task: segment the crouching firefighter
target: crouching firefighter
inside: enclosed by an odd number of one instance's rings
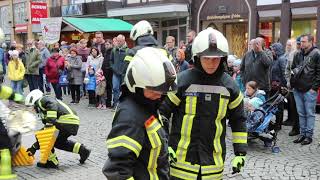
[[[232,131],[234,152],[235,156],[232,163],[234,173],[239,172],[244,165],[247,148],[247,144],[246,119],[243,112],[243,96],[232,78],[224,72],[224,62],[228,55],[228,43],[225,37],[219,31],[210,28],[201,31],[195,39],[192,48],[195,64],[195,68],[184,71],[178,77],[178,89],[176,94],[168,93],[160,108],[160,113],[168,119],[173,112],[172,124],[169,141],[169,145],[176,154],[177,162],[171,164],[170,175],[172,179],[205,180],[222,179],[226,152],[225,134],[226,136],[226,116],[228,115]]]
[[[70,152],[76,153],[80,155],[80,163],[83,164],[89,156],[91,151],[82,144],[78,142],[74,142],[67,139],[72,135],[76,135],[78,131],[79,125],[79,118],[75,112],[63,102],[53,97],[47,96],[43,96],[43,93],[37,89],[30,92],[27,96],[25,100],[25,105],[29,106],[33,106],[35,110],[40,116],[45,127],[49,127],[54,125],[59,131],[59,133],[56,139],[54,146],[56,148]],[[48,159],[46,163],[37,162],[37,167],[50,168],[57,168],[59,162],[55,153],[54,147],[52,149]],[[38,139],[27,151],[30,156],[35,154],[35,153],[40,147]]]
[[[8,135],[8,131],[0,115],[0,180],[7,179],[12,179],[16,178],[16,174],[12,174],[11,159],[11,155],[10,151],[12,147],[12,144]],[[13,92],[13,91],[10,87],[0,85],[0,99],[7,99],[12,100],[18,103],[23,103],[25,98],[21,95]],[[4,112],[0,112],[2,116]]]
[[[163,124],[158,114],[158,107],[160,104],[161,95],[165,94],[170,90],[175,90],[176,86],[176,73],[173,65],[165,55],[158,49],[150,47],[146,47],[138,51],[130,63],[126,72],[125,81],[125,85],[123,85],[123,92],[120,98],[120,102],[116,110],[114,117],[111,131],[107,138],[108,158],[103,168],[104,175],[110,180],[126,179],[135,180],[169,180],[169,175],[168,136],[163,127]]]

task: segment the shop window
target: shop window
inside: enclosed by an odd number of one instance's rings
[[[182,25],[187,24],[187,18],[180,18],[179,20],[179,24]]]
[[[259,27],[259,35],[261,36],[265,39],[266,47],[269,47],[271,45],[272,41],[273,27],[273,23],[271,22],[261,22],[259,25],[260,29]]]
[[[294,20],[292,21],[291,38],[295,38],[294,39],[303,34],[310,34],[316,37],[316,20]]]
[[[172,20],[168,20],[168,26],[174,26],[178,25],[178,19],[174,19]]]
[[[278,42],[280,39],[280,22],[275,22],[274,25],[275,25],[275,29],[273,42]]]
[[[173,36],[175,39],[175,46],[177,46],[178,41],[179,43],[178,38],[178,30],[176,29],[173,29],[169,30],[169,36]]]
[[[181,41],[182,41],[186,42],[186,27],[184,26],[185,27],[180,27],[179,30],[179,41],[175,42],[177,43]]]
[[[166,43],[166,39],[167,35],[168,35],[166,30],[163,30],[162,33],[162,44],[165,45]]]

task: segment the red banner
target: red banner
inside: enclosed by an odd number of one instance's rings
[[[40,24],[40,18],[47,18],[48,16],[47,7],[47,3],[43,2],[32,2],[30,3],[31,9],[31,18],[32,24]]]

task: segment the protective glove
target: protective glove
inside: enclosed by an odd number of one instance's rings
[[[240,172],[242,167],[244,167],[245,161],[245,155],[236,155],[232,161],[232,167],[233,171],[232,174],[238,173]]]
[[[37,150],[33,147],[31,147],[27,149],[27,152],[29,156],[33,156]]]
[[[22,104],[24,103],[24,96],[20,94],[16,93],[15,92],[13,100],[17,103]]]
[[[170,164],[175,164],[177,161],[176,154],[174,150],[169,146],[168,148],[169,156],[169,160]]]

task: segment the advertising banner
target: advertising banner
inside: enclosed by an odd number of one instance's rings
[[[60,17],[57,17],[53,18],[42,18],[40,19],[42,34],[44,42],[49,44],[53,44],[59,41],[60,37],[61,28],[62,18]]]
[[[47,3],[43,2],[32,2],[30,3],[32,24],[40,24],[40,18],[47,18],[48,16],[47,7]]]

